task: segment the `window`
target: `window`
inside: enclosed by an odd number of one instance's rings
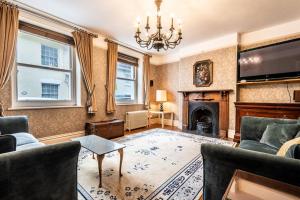
[[[116,79],[116,91],[115,95],[117,103],[136,103],[137,99],[137,81],[136,70],[138,63],[138,59],[122,54],[119,53],[118,58],[117,68]]]
[[[41,57],[42,65],[49,66],[51,66],[58,67],[58,49],[56,48],[50,47],[45,45],[41,45]]]
[[[14,104],[16,107],[37,106],[51,106],[76,105],[76,77],[76,73],[74,49],[73,40],[67,36],[47,30],[28,24],[21,22],[18,36],[17,51],[17,63],[15,77],[15,99]]]
[[[57,99],[58,99],[58,91],[59,85],[57,84],[42,83],[42,98]]]

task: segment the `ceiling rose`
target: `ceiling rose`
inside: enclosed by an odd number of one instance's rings
[[[141,22],[139,18],[138,17],[137,23],[137,27],[135,35],[136,42],[143,48],[147,48],[149,50],[153,48],[159,51],[162,49],[166,50],[170,48],[170,49],[174,49],[177,45],[179,45],[182,39],[181,23],[178,23],[178,26],[177,31],[174,24],[174,16],[171,16],[171,25],[168,32],[164,33],[162,32],[162,28],[160,7],[162,2],[162,0],[155,0],[155,3],[157,7],[156,24],[156,32],[152,33],[149,32],[151,28],[149,24],[150,18],[149,14],[147,17],[147,22],[145,28],[146,32],[145,33],[145,37],[143,38],[141,37],[141,33],[142,33],[140,28]]]

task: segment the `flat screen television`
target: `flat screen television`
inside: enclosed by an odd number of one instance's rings
[[[238,57],[238,82],[249,81],[255,81],[276,80],[294,78],[300,77],[300,38],[295,40],[291,40],[279,43],[261,47],[247,50],[239,52]]]

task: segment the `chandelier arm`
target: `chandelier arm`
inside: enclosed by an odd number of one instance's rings
[[[136,42],[141,43],[147,43],[151,40],[150,39],[146,40],[144,40],[140,37],[140,33],[139,35],[138,33],[137,38],[140,40]]]
[[[169,41],[168,39],[167,43],[169,44],[173,43],[177,45],[179,44],[178,41],[180,42],[182,36],[180,35],[177,37],[178,38],[173,41]]]

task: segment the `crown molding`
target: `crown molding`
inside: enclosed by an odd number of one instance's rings
[[[300,19],[296,20],[281,24],[269,27],[255,31],[250,32],[241,34],[241,40],[240,44],[243,46],[259,43],[272,40],[272,39],[276,39],[286,37],[291,35],[300,34]]]

